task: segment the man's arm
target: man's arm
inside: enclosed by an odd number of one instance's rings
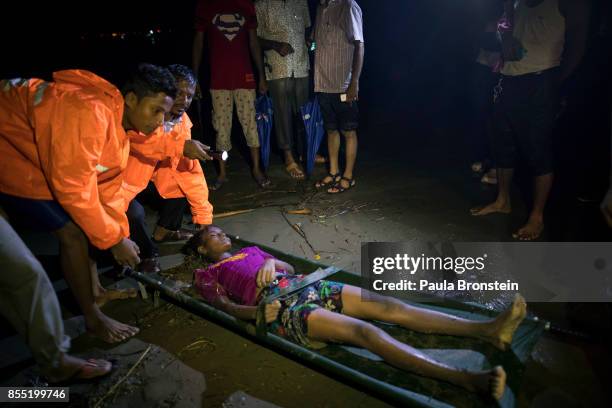
[[[220,296],[214,301],[214,306],[229,314],[239,319],[244,320],[255,320],[257,310],[257,306],[248,306],[240,305],[231,301],[228,297],[224,296]]]
[[[364,55],[364,43],[360,41],[355,41],[354,43],[355,47],[354,48],[352,69],[351,78],[351,82],[347,91],[347,103],[358,99],[358,88],[359,80],[361,73],[363,65]]]
[[[267,83],[265,78],[265,74],[261,47],[257,36],[256,29],[249,29],[249,41],[250,51],[258,72],[259,78],[259,92],[263,94],[267,92]]]
[[[250,306],[240,305],[231,301],[230,299],[225,296],[219,296],[215,302],[215,307],[217,307],[223,311],[241,320],[256,320],[258,306]],[[266,305],[265,315],[266,323],[270,323],[275,320],[280,309],[280,303],[278,300]]]
[[[564,81],[572,74],[579,64],[585,54],[588,35],[588,25],[590,10],[590,0],[561,0],[559,6],[561,14],[565,17],[566,23],[566,31],[564,52],[559,75],[560,81]]]
[[[258,37],[258,40],[262,49],[265,50],[274,50],[280,55],[284,57],[285,56],[294,52],[294,50],[289,43],[265,39],[261,37]]]

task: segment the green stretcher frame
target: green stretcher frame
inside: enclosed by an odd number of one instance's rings
[[[453,385],[402,371],[391,366],[367,351],[339,345],[331,345],[319,350],[310,350],[260,328],[254,323],[238,319],[184,292],[182,286],[160,275],[129,271],[127,275],[171,299],[188,310],[246,336],[267,347],[290,356],[305,365],[318,368],[336,379],[343,379],[349,384],[391,403],[403,406],[424,407],[444,407],[459,406],[482,407],[491,406],[491,402]],[[443,361],[459,367],[477,369],[477,367],[462,367],[462,363],[478,360],[470,354],[466,357],[464,350],[478,350],[477,357],[481,358],[479,353],[484,350],[487,367],[502,364],[508,375],[508,383],[504,397],[498,405],[504,407],[515,407],[514,394],[517,390],[524,370],[524,364],[540,336],[548,326],[547,322],[528,316],[517,330],[510,351],[502,352],[480,341],[466,338],[415,333],[397,326],[373,322],[399,340],[420,349],[460,356],[457,362]],[[478,304],[447,299],[432,303],[414,303],[429,309],[446,312],[463,318],[482,319],[493,316],[498,313]],[[272,248],[232,237],[235,249],[255,245],[274,256],[293,265],[298,273],[306,273],[327,267],[321,264],[286,254]],[[326,272],[334,275],[332,280],[361,287],[361,277],[332,267]]]

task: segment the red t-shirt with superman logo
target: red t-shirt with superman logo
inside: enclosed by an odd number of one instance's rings
[[[196,11],[195,29],[207,36],[210,51],[211,71],[210,89],[225,89],[229,90],[242,89],[255,89],[256,85],[251,63],[249,43],[249,30],[257,28],[256,12],[252,0],[198,0]]]

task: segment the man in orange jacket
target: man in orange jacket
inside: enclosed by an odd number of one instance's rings
[[[118,263],[135,267],[140,261],[136,244],[128,238],[129,230],[122,190],[122,171],[125,167],[129,152],[129,141],[125,131],[131,129],[151,133],[162,123],[165,113],[171,109],[176,90],[174,79],[166,69],[142,63],[134,72],[121,93],[115,86],[91,72],[80,70],[67,70],[54,73],[52,82],[35,79],[16,79],[0,81],[0,204],[8,214],[12,222],[27,223],[36,228],[54,232],[59,241],[62,269],[84,315],[87,329],[107,342],[121,341],[137,333],[137,328],[115,321],[102,313],[97,304],[109,299],[109,294],[98,282],[95,262],[89,256],[89,242],[101,250],[109,249]]]
[[[178,155],[169,155],[160,161],[150,153],[158,145],[171,145],[172,143],[199,142],[191,141],[191,121],[185,112],[189,107],[195,94],[196,84],[195,74],[185,66],[176,64],[167,67],[176,80],[178,92],[172,109],[166,116],[164,126],[159,127],[150,138],[135,132],[128,132],[131,144],[128,164],[125,171],[123,184],[126,195],[126,201],[129,205],[127,212],[132,238],[140,246],[142,262],[138,269],[147,272],[159,271],[157,243],[189,239],[191,235],[181,230],[184,211],[188,203],[191,208],[193,223],[198,227],[211,224],[213,208],[209,202],[207,184],[199,161]],[[140,202],[148,196],[161,203],[158,221],[152,237],[148,234],[145,223],[145,212]],[[147,187],[150,181],[154,181],[154,186]],[[134,198],[141,192],[139,199]]]

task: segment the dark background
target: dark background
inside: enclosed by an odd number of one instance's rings
[[[360,97],[361,125],[360,152],[399,153],[393,160],[409,160],[412,153],[426,146],[432,163],[440,162],[440,166],[456,165],[467,166],[470,158],[468,142],[470,74],[477,51],[477,39],[487,18],[498,15],[502,7],[498,0],[357,0],[363,10],[365,38],[365,64],[362,76]],[[3,3],[0,77],[49,77],[53,70],[78,67],[91,70],[117,84],[121,83],[123,73],[133,64],[143,61],[160,64],[181,63],[190,66],[195,0],[176,0],[171,2],[111,0],[102,2],[54,2],[40,5],[32,2]],[[594,0],[588,51],[582,65],[564,89],[567,105],[555,133],[557,174],[570,196],[587,192],[597,198],[606,190],[610,171],[610,53],[611,47],[610,34],[609,1]],[[210,124],[204,115],[204,136],[197,127],[194,135],[209,142],[213,139]],[[201,80],[205,91],[207,74],[205,60]],[[316,1],[310,0],[313,21]],[[204,99],[202,112],[210,111]]]

